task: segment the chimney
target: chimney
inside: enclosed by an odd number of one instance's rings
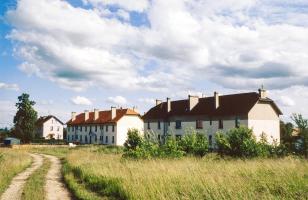
[[[194,96],[190,95],[188,96],[189,104],[189,111],[190,111],[197,105],[199,101],[199,97],[198,96]]]
[[[167,112],[169,113],[171,110],[171,102],[170,98],[167,98]]]
[[[97,120],[99,117],[99,110],[98,109],[94,109],[94,120]]]
[[[218,108],[220,103],[219,100],[219,96],[218,92],[215,91],[214,93],[215,105],[216,110]]]
[[[267,98],[267,91],[264,89],[263,84],[259,90],[258,89],[259,93],[259,97],[262,99]]]
[[[72,112],[71,115],[71,119],[73,122],[76,118],[76,112]]]
[[[85,115],[85,120],[86,122],[89,118],[89,111],[87,110],[84,111]]]
[[[162,103],[162,100],[160,100],[156,99],[156,106]]]
[[[133,106],[133,111],[137,112],[138,114],[138,110],[137,106]]]
[[[111,119],[114,119],[116,116],[116,107],[113,107],[112,105],[111,110]]]

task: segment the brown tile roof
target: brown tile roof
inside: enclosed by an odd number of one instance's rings
[[[94,112],[89,112],[89,119],[85,121],[85,113],[81,113],[77,115],[76,114],[76,118],[74,121],[70,120],[65,124],[70,125],[89,124],[98,124],[111,123],[115,123],[119,120],[125,115],[135,115],[140,116],[140,114],[131,109],[117,109],[116,112],[116,117],[113,119],[111,119],[111,110],[101,111],[99,111],[99,116],[97,120],[94,120]]]
[[[36,124],[36,126],[42,126],[44,122],[48,121],[49,119],[54,118],[60,123],[63,125],[64,123],[56,117],[52,115],[47,115],[49,116],[41,116],[41,117],[37,119]]]
[[[167,104],[168,103],[164,102],[150,109],[143,117],[144,120],[153,119],[165,119],[172,116],[186,116],[203,115],[211,117],[220,116],[228,116],[243,115],[247,115],[253,106],[259,101],[269,103],[272,105],[278,114],[282,114],[277,106],[274,101],[268,98],[264,99],[260,99],[259,94],[254,92],[251,93],[244,93],[228,95],[219,96],[219,106],[216,110],[215,105],[214,106],[215,101],[214,97],[210,97],[200,98],[198,104],[189,112],[189,103],[188,99],[184,100],[172,101],[171,104],[171,111],[167,114]]]

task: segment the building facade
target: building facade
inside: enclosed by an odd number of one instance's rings
[[[145,133],[155,133],[160,140],[167,135],[173,135],[180,137],[187,133],[192,129],[207,135],[210,144],[214,146],[214,140],[216,132],[225,132],[232,128],[242,126],[246,126],[252,129],[257,141],[263,133],[266,134],[268,141],[271,143],[280,141],[280,121],[279,117],[282,113],[274,102],[274,101],[267,97],[266,90],[260,88],[259,93],[244,93],[220,96],[216,91],[212,97],[200,98],[196,96],[188,96],[188,99],[175,101],[171,101],[168,97],[166,103],[156,99],[156,105],[152,108],[143,116]]]
[[[143,134],[143,122],[141,118],[140,114],[133,109],[116,109],[115,107],[111,107],[111,110],[100,111],[95,108],[93,112],[86,111],[77,115],[75,112],[72,112],[72,118],[67,123],[67,141],[76,143],[85,144],[96,144],[119,145],[119,146],[123,145],[127,138],[127,134],[128,130],[133,128],[138,130]]]
[[[50,115],[46,116],[43,116],[38,119],[36,123],[37,130],[37,134],[40,138],[51,139],[63,139],[63,133],[64,125],[57,117]]]

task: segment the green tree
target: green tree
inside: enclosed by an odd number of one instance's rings
[[[35,102],[30,100],[29,98],[29,94],[23,93],[22,95],[18,97],[18,102],[16,103],[17,111],[16,115],[14,117],[14,129],[15,135],[21,139],[21,141],[26,143],[30,142],[34,139],[35,135],[35,125],[37,118],[37,113],[34,109],[33,107],[35,104]]]
[[[128,135],[127,139],[124,144],[125,149],[126,151],[131,150],[136,150],[137,147],[141,145],[143,140],[138,130],[136,129],[130,129],[127,134]]]
[[[293,146],[293,142],[292,133],[294,128],[292,123],[288,122],[289,123],[285,123],[282,121],[280,121],[280,139],[281,144],[284,144],[289,150],[290,151],[291,151]]]
[[[302,145],[302,149],[303,153],[307,159],[308,157],[308,120],[303,118],[304,117],[300,114],[296,114],[294,113],[291,117],[291,118],[295,123],[299,130],[299,135],[302,140],[303,144]]]

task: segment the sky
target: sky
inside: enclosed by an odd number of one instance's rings
[[[187,98],[188,94],[211,96],[217,90],[221,95],[242,92],[256,92],[262,84],[268,91],[268,96],[276,102],[284,114],[281,119],[289,121],[291,113],[301,113],[308,118],[308,0],[302,0],[189,0],[35,0],[1,0],[0,7],[0,127],[12,126],[16,111],[15,104],[19,95],[25,92],[30,94],[30,98],[36,102],[35,108],[40,116],[51,114],[56,116],[65,122],[69,120],[72,111],[79,112],[96,108],[103,110],[110,109],[110,106],[127,107],[136,106],[142,115],[155,104],[155,99],[165,100],[168,96],[173,100]]]

